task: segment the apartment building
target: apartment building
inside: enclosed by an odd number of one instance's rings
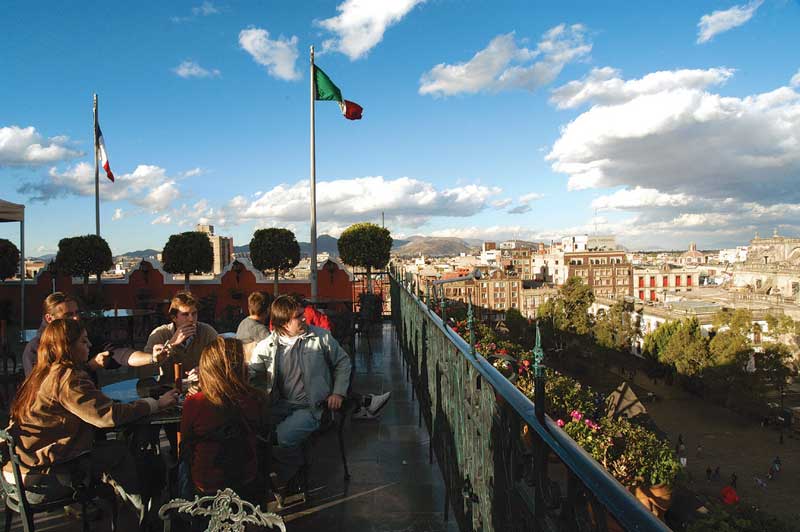
[[[213,264],[212,271],[214,275],[219,275],[227,265],[231,263],[233,259],[233,253],[234,247],[232,238],[219,236],[214,234],[214,226],[205,224],[196,224],[196,231],[206,233],[212,246],[213,258]]]
[[[536,318],[538,307],[551,297],[557,294],[557,288],[550,286],[531,286],[526,288],[522,279],[515,275],[510,275],[501,270],[494,270],[479,280],[462,281],[444,285],[444,294],[447,299],[467,303],[471,300],[477,318],[484,320],[495,321],[502,320],[507,309],[516,309],[524,316],[530,318]]]
[[[617,299],[621,298],[627,295],[632,295],[632,265],[628,260],[624,251],[617,250],[613,251],[592,251],[564,253],[564,260],[568,266],[568,277],[578,276],[586,283],[591,286],[596,296]]]

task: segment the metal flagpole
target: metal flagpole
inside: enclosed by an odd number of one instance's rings
[[[95,200],[96,222],[96,235],[100,237],[100,225],[99,176],[98,149],[98,138],[97,134],[98,120],[98,101],[97,94],[93,94],[94,134],[94,154],[95,170],[94,174],[95,180]]]
[[[317,288],[317,265],[316,261],[317,255],[316,214],[315,149],[315,82],[314,59],[314,48],[312,44],[310,48],[310,240],[310,268],[311,296],[312,301],[316,299],[318,294]]]

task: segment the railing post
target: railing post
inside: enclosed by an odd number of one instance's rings
[[[426,300],[425,298],[426,308],[427,306],[429,311],[430,310],[431,300],[430,289],[431,285],[429,280],[427,281],[426,282]]]
[[[469,338],[471,354],[474,358],[476,354],[475,347],[475,336],[474,319],[472,302],[471,297],[468,304],[467,321],[467,325],[469,332]]]
[[[538,437],[534,455],[535,502],[534,507],[536,521],[540,523],[544,522],[546,512],[544,495],[545,483],[549,482],[546,470],[547,449],[543,441]],[[541,335],[537,321],[536,332],[536,343],[533,350],[534,364],[534,404],[536,417],[541,426],[545,427],[545,381],[543,361],[544,355],[541,345]]]
[[[448,325],[447,324],[446,309],[446,304],[445,291],[444,286],[440,286],[441,294],[441,318],[444,326]]]

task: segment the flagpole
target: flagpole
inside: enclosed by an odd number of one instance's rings
[[[97,134],[98,122],[98,101],[97,94],[93,94],[93,98],[94,134],[94,155],[95,169],[94,173],[95,181],[95,200],[96,222],[96,235],[100,237],[100,224],[99,191],[99,174],[98,151],[98,138]]]
[[[316,261],[317,255],[316,201],[315,150],[315,83],[314,60],[314,46],[310,46],[310,241],[311,248],[310,253],[310,295],[313,302],[318,297],[317,275],[317,265]]]

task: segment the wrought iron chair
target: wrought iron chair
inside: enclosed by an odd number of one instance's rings
[[[205,532],[244,532],[248,525],[266,529],[278,528],[281,532],[286,532],[286,527],[282,518],[274,513],[261,511],[261,508],[241,499],[233,490],[227,488],[218,492],[213,496],[209,495],[201,497],[196,495],[193,501],[177,498],[165,504],[159,509],[159,517],[165,521],[164,532],[171,532],[171,513],[182,513],[192,517],[210,518]]]
[[[83,532],[89,532],[89,522],[87,518],[87,503],[100,493],[90,488],[84,488],[76,489],[72,495],[53,499],[37,504],[33,504],[28,501],[20,467],[21,463],[16,450],[16,445],[12,436],[4,430],[0,430],[0,463],[4,464],[10,461],[14,480],[13,484],[6,477],[4,472],[0,472],[0,485],[2,485],[5,508],[5,532],[10,532],[14,513],[18,513],[21,519],[24,532],[34,532],[34,515],[40,513],[62,508],[75,503],[80,503],[82,512]],[[116,530],[117,514],[117,506],[113,491],[109,490],[108,494],[103,496],[111,503],[112,516],[111,527],[112,532]]]

